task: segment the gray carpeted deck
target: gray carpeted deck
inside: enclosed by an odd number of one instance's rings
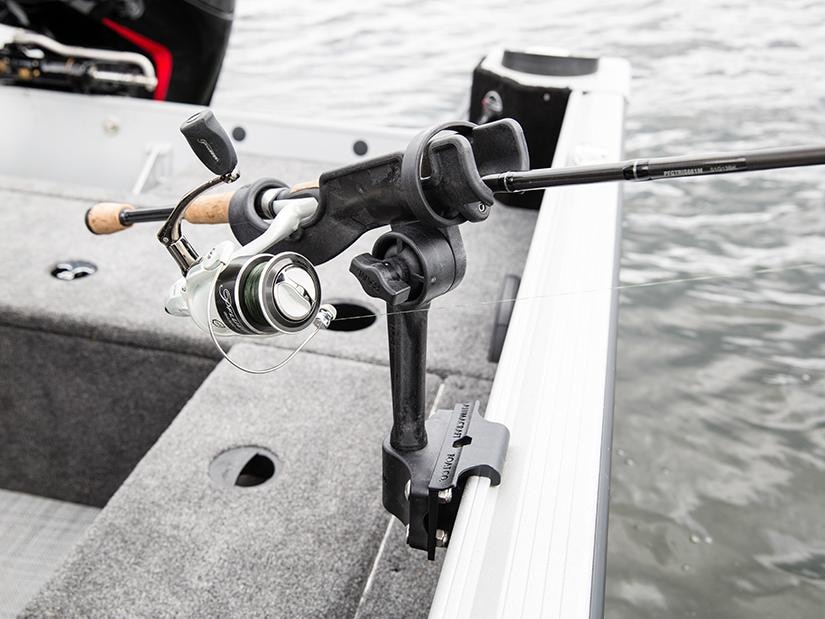
[[[98,517],[86,538],[28,610],[25,616],[129,616],[133,617],[206,616],[350,617],[356,612],[370,573],[375,572],[373,584],[361,603],[362,616],[422,615],[428,607],[438,569],[420,553],[407,552],[396,527],[376,562],[388,519],[380,505],[380,444],[389,420],[388,372],[385,367],[304,354],[274,379],[241,375],[223,363],[204,384]],[[218,488],[206,474],[211,459],[230,447],[245,445],[265,447],[279,456],[280,470],[270,482],[251,488]],[[452,408],[453,401],[490,388],[475,381],[449,381],[440,392],[438,404]],[[248,363],[261,363],[267,358],[267,348],[240,344],[234,352]],[[427,387],[432,401],[442,381],[432,376]],[[306,376],[313,376],[322,389],[307,384]],[[412,599],[424,604],[410,606]]]
[[[173,419],[215,365],[210,359],[68,335],[50,333],[31,328],[23,329],[0,325],[0,374],[2,381],[0,424],[0,488],[29,492],[73,502],[102,507]]]
[[[99,509],[0,489],[0,619],[10,619],[17,616],[58,567],[72,548],[92,523]]]

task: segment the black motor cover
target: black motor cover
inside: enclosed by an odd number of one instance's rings
[[[228,43],[236,0],[100,0],[70,5],[63,1],[24,0],[19,3],[29,24],[21,24],[12,12],[5,12],[0,21],[15,26],[22,26],[50,37],[63,44],[100,49],[139,52],[152,60],[159,79],[158,87],[152,96],[156,99],[204,105],[210,103]]]

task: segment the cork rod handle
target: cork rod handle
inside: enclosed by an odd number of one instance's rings
[[[134,221],[161,221],[170,215],[171,208],[159,209],[137,209],[132,203],[102,202],[93,206],[86,212],[85,219],[87,228],[94,234],[101,235],[117,233],[130,227]],[[194,224],[214,224],[227,223],[230,202],[234,192],[199,195],[186,209],[184,220]],[[291,192],[318,188],[318,179],[293,185],[290,189]]]
[[[85,222],[88,229],[93,233],[99,235],[110,234],[125,230],[128,226],[121,222],[120,216],[123,211],[134,210],[134,206],[126,203],[101,202],[88,209],[85,215]]]
[[[116,233],[131,227],[129,212],[140,211],[134,205],[127,203],[101,202],[93,206],[86,212],[85,219],[87,228],[94,234],[101,235]],[[196,198],[188,207],[185,214],[185,220],[195,224],[212,224],[227,223],[229,205],[233,192],[203,195]],[[156,216],[146,220],[163,220],[168,213],[163,214],[164,209],[159,209]]]

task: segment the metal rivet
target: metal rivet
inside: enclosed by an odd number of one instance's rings
[[[106,118],[103,122],[103,130],[105,134],[112,136],[116,135],[120,129],[120,123],[115,118]]]

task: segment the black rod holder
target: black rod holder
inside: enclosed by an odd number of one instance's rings
[[[353,259],[350,268],[367,294],[386,301],[393,412],[393,427],[383,444],[382,499],[385,508],[406,525],[406,541],[409,546],[427,551],[428,559],[434,559],[436,547],[448,545],[466,480],[471,474],[489,477],[493,486],[500,482],[509,441],[509,432],[505,426],[484,420],[477,401],[459,403],[451,410],[438,410],[428,419],[426,405],[426,365],[428,312],[432,299],[447,293],[459,284],[465,272],[466,256],[457,226],[440,229],[415,223],[397,226],[377,239],[371,254],[362,254]]]

